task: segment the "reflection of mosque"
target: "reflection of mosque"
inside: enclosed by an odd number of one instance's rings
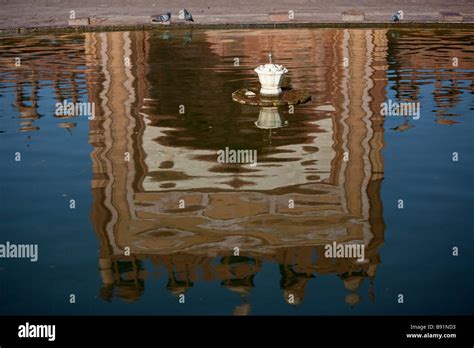
[[[293,161],[271,162],[272,167],[264,167],[270,160],[258,165],[255,171],[238,171],[212,170],[211,154],[215,154],[215,149],[196,145],[183,148],[174,143],[173,118],[179,123],[178,111],[153,109],[154,92],[149,80],[150,68],[148,61],[153,42],[147,33],[124,33],[86,34],[86,54],[102,63],[103,83],[90,85],[90,96],[97,102],[98,118],[91,122],[90,140],[94,147],[92,155],[94,172],[92,220],[101,244],[100,269],[104,286],[101,294],[106,300],[115,296],[134,301],[141,296],[147,274],[142,262],[145,258],[158,267],[166,267],[168,275],[167,289],[175,295],[183,293],[197,281],[219,280],[222,285],[242,296],[243,303],[234,310],[237,315],[250,313],[250,306],[245,299],[254,286],[254,279],[264,262],[278,263],[281,277],[280,284],[286,302],[292,294],[295,304],[302,303],[307,282],[316,275],[337,274],[349,291],[346,300],[352,306],[360,300],[357,290],[365,278],[374,279],[379,260],[379,248],[383,241],[383,225],[380,185],[383,178],[383,163],[380,152],[383,146],[383,129],[380,117],[372,113],[384,98],[384,61],[385,31],[332,31],[313,41],[315,45],[311,51],[326,55],[325,59],[337,60],[348,54],[353,62],[348,70],[336,65],[318,68],[312,73],[315,77],[334,76],[331,83],[340,82],[338,89],[328,83],[320,97],[333,105],[341,106],[338,119],[332,116],[319,117],[305,135],[307,139],[296,143],[273,144],[290,150]],[[360,264],[353,259],[328,259],[324,257],[324,245],[333,241],[365,243],[367,260]],[[274,50],[283,59],[286,52],[278,46],[295,43],[289,33],[280,32]],[[207,39],[211,43],[195,48],[201,51],[226,39],[213,31]],[[218,86],[224,77],[203,71],[209,77],[208,85]],[[153,75],[162,76],[165,81],[176,78],[171,71],[153,70]],[[172,93],[159,96],[158,100],[165,100],[172,104]],[[124,256],[124,247],[130,247],[132,256]],[[234,246],[240,247],[240,256],[233,256]],[[133,160],[127,162],[122,159],[127,151]],[[295,200],[295,209],[288,208],[289,199]],[[350,152],[349,161],[342,160],[345,151]],[[132,64],[126,67],[123,57],[129,57]],[[183,199],[186,206],[180,210],[177,203]],[[300,35],[312,35],[310,30],[301,30]],[[211,51],[206,54],[217,61],[216,54]],[[206,98],[205,92],[190,99]],[[253,49],[240,42],[251,54]],[[198,82],[204,76],[193,76]],[[286,174],[292,166],[291,178]],[[232,185],[237,179],[241,185]],[[160,127],[161,119],[166,126]]]
[[[243,84],[241,80],[227,81],[229,67],[221,62],[243,55],[253,60],[242,64],[255,64],[254,57],[264,57],[271,31],[232,32],[207,30],[204,43],[197,39],[184,50],[160,49],[147,32],[91,33],[65,36],[69,45],[63,45],[59,36],[44,47],[43,36],[33,37],[15,52],[23,59],[21,68],[12,69],[11,63],[0,65],[2,77],[12,74],[16,90],[15,106],[19,113],[23,132],[39,130],[32,122],[40,118],[40,91],[51,81],[55,101],[79,100],[85,83],[91,101],[96,103],[97,119],[90,122],[89,139],[94,148],[91,155],[93,167],[92,192],[93,196],[92,221],[100,243],[99,265],[103,283],[101,295],[104,299],[121,298],[132,302],[142,295],[147,275],[144,259],[167,270],[167,289],[174,294],[183,293],[198,281],[219,280],[223,286],[243,296],[243,304],[235,309],[235,314],[248,314],[251,309],[244,297],[254,288],[254,280],[265,261],[279,264],[282,296],[295,295],[295,304],[303,301],[308,281],[318,275],[337,274],[348,291],[347,304],[354,305],[359,301],[358,288],[366,278],[373,282],[379,261],[379,248],[385,238],[380,189],[383,173],[383,122],[375,112],[384,99],[388,65],[405,74],[395,77],[400,100],[416,100],[422,79],[434,79],[434,97],[440,112],[459,103],[461,89],[457,79],[465,79],[462,72],[440,71],[439,64],[458,56],[462,69],[470,69],[467,50],[453,46],[448,50],[435,52],[438,60],[430,59],[430,45],[418,36],[398,38],[396,51],[388,50],[386,30],[279,30],[271,45],[276,57],[286,63],[311,60],[310,68],[292,69],[292,84],[315,91],[312,106],[330,103],[338,108],[336,113],[320,116],[306,106],[301,110],[310,115],[297,131],[288,127],[289,138],[274,139],[274,149],[281,150],[268,153],[274,161],[263,161],[255,171],[225,171],[221,168],[210,168],[210,160],[222,143],[202,146],[183,119],[175,116],[180,96],[189,94],[188,110],[199,109],[211,90],[222,89],[229,95]],[[345,259],[330,260],[323,257],[323,245],[332,242],[360,241],[366,245],[366,263],[358,263]],[[175,83],[184,76],[179,69],[169,69],[163,62],[176,62],[180,59],[197,68],[187,72],[184,83]],[[254,134],[222,134],[225,138],[239,146],[238,138],[259,136]],[[221,105],[208,104],[208,113],[220,119]],[[246,109],[231,103],[229,114],[248,113]],[[41,47],[44,52],[33,57],[28,46]],[[338,64],[344,56],[351,59],[346,70]],[[211,80],[206,70],[209,66],[218,67]],[[131,247],[132,257],[123,257],[123,248]],[[176,209],[180,198],[186,202],[186,209]],[[232,256],[235,245],[240,246],[241,256]],[[288,209],[288,199],[295,199],[296,208]],[[350,152],[349,161],[343,161],[343,152]],[[264,124],[264,115],[256,121],[258,126]],[[132,156],[129,162],[123,161],[126,152]],[[160,61],[155,68],[151,57]],[[167,85],[178,88],[169,92]],[[374,295],[369,285],[369,298]]]
[[[100,242],[99,265],[103,283],[101,295],[104,299],[121,298],[132,302],[141,296],[148,273],[144,268],[144,259],[167,270],[167,289],[174,294],[183,293],[199,281],[220,281],[223,286],[241,295],[244,302],[234,310],[236,314],[248,314],[251,309],[245,298],[254,286],[254,280],[265,261],[279,265],[282,296],[294,295],[296,304],[303,301],[308,281],[318,275],[337,274],[348,291],[346,302],[354,306],[359,300],[358,289],[367,277],[371,285],[380,261],[379,248],[385,238],[380,189],[384,169],[381,153],[384,144],[382,119],[374,112],[384,100],[389,55],[395,56],[401,71],[418,69],[417,51],[410,56],[388,51],[386,30],[332,30],[318,31],[302,30],[280,30],[272,45],[275,56],[291,67],[294,62],[311,60],[312,71],[292,68],[292,84],[313,91],[313,102],[298,110],[303,120],[298,126],[284,128],[288,137],[277,134],[270,149],[259,147],[259,153],[265,153],[257,168],[246,169],[216,166],[215,151],[226,146],[211,136],[205,146],[191,130],[196,128],[195,119],[178,117],[177,110],[182,95],[187,95],[187,110],[199,110],[204,99],[207,109],[200,112],[217,116],[208,124],[219,124],[223,106],[208,98],[208,90],[223,89],[228,95],[247,82],[235,78],[235,71],[221,62],[244,52],[246,57],[264,57],[269,31],[234,32],[206,31],[204,40],[196,40],[184,50],[162,49],[149,32],[86,33],[82,51],[64,67],[59,55],[56,63],[40,71],[34,70],[42,64],[26,65],[16,72],[17,92],[16,106],[22,117],[39,118],[39,80],[52,80],[56,100],[80,98],[81,84],[87,84],[90,102],[95,102],[97,119],[90,121],[90,142],[93,146],[92,221]],[[366,246],[366,263],[358,263],[350,259],[328,259],[324,257],[324,244],[332,242],[363,242]],[[458,103],[456,88],[445,94],[440,75],[435,75],[435,97],[442,105]],[[266,130],[255,127],[255,133],[225,133],[221,136],[238,148],[240,138],[248,138],[261,146],[257,138]],[[166,65],[192,59],[195,68],[185,73]],[[399,81],[400,93],[412,93],[411,84],[418,84],[422,76],[412,76],[412,82]],[[248,116],[249,110],[229,101],[229,114]],[[336,105],[336,112],[319,113],[310,107],[325,104]],[[66,54],[76,52],[78,48],[73,44],[59,53]],[[351,58],[348,69],[339,65],[344,56]],[[124,247],[131,247],[132,257],[123,256]],[[264,124],[263,118],[257,120],[253,113],[251,123]],[[296,208],[288,209],[288,199],[295,200]],[[240,247],[240,256],[232,256],[235,245]],[[81,74],[80,65],[87,65],[89,73]],[[457,74],[452,74],[451,85],[457,86]],[[186,208],[178,209],[179,199],[185,200]],[[131,161],[124,161],[125,152],[131,155]],[[343,160],[344,151],[350,153],[348,161]],[[178,89],[172,91],[166,88],[167,83]],[[455,53],[463,62],[463,51]],[[223,126],[209,131],[225,131]],[[181,83],[175,82],[184,75],[186,79]],[[425,57],[427,52],[420,51],[418,56]],[[207,58],[200,61],[196,57],[200,55]],[[209,73],[209,66],[218,68]]]

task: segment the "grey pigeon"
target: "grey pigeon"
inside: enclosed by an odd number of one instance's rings
[[[391,19],[393,20],[391,21],[397,22],[401,20],[402,18],[402,13],[400,10],[398,11],[392,15]]]
[[[184,14],[184,17],[185,21],[195,22],[194,21],[191,13],[184,8],[183,10]]]
[[[170,22],[171,18],[171,12],[168,11],[166,14],[156,15],[150,17],[152,18],[151,21],[154,22],[163,23]]]

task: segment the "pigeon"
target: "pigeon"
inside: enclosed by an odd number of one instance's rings
[[[192,22],[194,22],[193,18],[191,13],[184,8],[183,10],[184,14],[184,17],[185,21]]]
[[[403,15],[401,10],[398,10],[397,12],[393,14],[391,18],[393,20],[391,21],[397,22],[401,20]]]
[[[151,21],[154,22],[162,23],[166,23],[171,21],[171,14],[169,11],[165,14],[151,16]]]

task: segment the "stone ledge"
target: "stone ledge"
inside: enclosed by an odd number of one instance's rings
[[[295,18],[290,18],[290,15],[288,11],[275,11],[270,13],[269,14],[268,19],[273,22],[281,22],[290,21],[294,19]]]
[[[90,24],[90,19],[88,16],[87,18],[83,18],[69,19],[68,21],[68,25],[71,26],[89,26]]]
[[[440,11],[440,19],[447,22],[463,22],[464,18],[462,17],[464,16],[459,13],[455,12],[450,12]]]
[[[364,12],[360,11],[345,11],[347,12],[342,12],[341,16],[341,20],[343,21],[352,22],[360,22],[365,20],[365,16]]]

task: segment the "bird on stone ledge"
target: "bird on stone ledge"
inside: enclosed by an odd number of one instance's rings
[[[185,21],[192,22],[194,22],[194,20],[191,13],[187,10],[184,8],[183,7],[184,17]]]
[[[151,21],[153,22],[162,23],[166,23],[171,21],[171,12],[168,11],[166,14],[155,15],[151,16]]]
[[[393,14],[391,18],[393,20],[391,21],[397,22],[401,20],[402,20],[403,14],[404,13],[400,10],[397,11],[397,12]]]

